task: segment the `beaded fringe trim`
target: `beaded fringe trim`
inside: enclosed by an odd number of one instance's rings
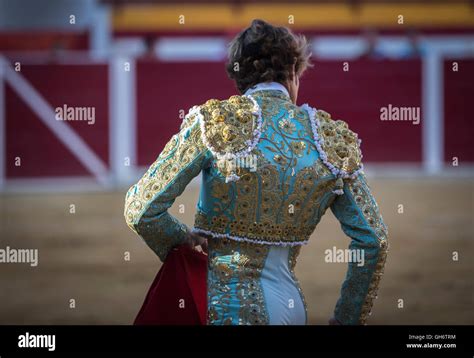
[[[199,228],[194,227],[191,232],[206,234],[213,237],[218,238],[223,238],[243,242],[247,242],[255,244],[260,244],[280,246],[295,246],[306,245],[309,240],[299,241],[295,242],[275,241],[269,241],[253,239],[245,237],[237,236],[223,233],[219,233]]]
[[[253,132],[253,136],[252,140],[246,140],[247,148],[237,152],[233,153],[221,153],[217,151],[207,139],[205,136],[205,131],[204,118],[200,110],[200,106],[195,106],[190,109],[187,116],[195,115],[198,119],[200,123],[201,129],[201,137],[203,142],[214,156],[218,158],[218,159],[231,160],[248,156],[257,145],[260,139],[262,133],[261,132],[263,122],[262,117],[261,109],[256,100],[250,95],[245,95],[253,104],[253,109],[252,114],[257,117],[257,126]],[[226,182],[235,181],[239,180],[240,178],[237,174],[232,173],[226,177]]]
[[[349,173],[341,169],[337,168],[331,163],[328,160],[327,155],[323,148],[324,140],[323,138],[319,136],[318,129],[320,127],[320,123],[316,115],[316,108],[311,107],[307,104],[303,104],[301,107],[308,113],[309,117],[314,140],[322,161],[328,167],[332,174],[338,178],[345,179],[355,179],[363,169],[363,164],[360,164],[360,168],[351,173]],[[336,195],[343,195],[344,191],[342,189],[338,189],[333,191]],[[361,140],[359,138],[359,145],[361,144]]]

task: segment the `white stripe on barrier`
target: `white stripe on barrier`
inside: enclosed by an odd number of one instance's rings
[[[431,53],[422,59],[422,158],[424,168],[428,174],[436,174],[440,173],[444,162],[444,130],[443,121],[444,117],[443,108],[444,99],[443,92],[443,64],[442,59],[436,51],[431,51]]]
[[[109,131],[109,154],[112,174],[116,184],[122,185],[130,183],[131,172],[131,168],[136,165],[136,93],[136,70],[135,61],[132,57],[119,56],[111,59],[109,65],[109,108],[111,117]]]
[[[55,111],[34,87],[18,73],[13,70],[10,65],[4,58],[0,57],[0,64],[4,69],[4,77],[14,90],[40,119],[53,133],[71,152],[96,178],[100,183],[104,185],[108,183],[108,170],[104,163],[90,148],[79,135],[64,122],[55,120]]]

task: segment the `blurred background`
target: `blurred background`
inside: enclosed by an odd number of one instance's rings
[[[346,121],[361,138],[367,175],[389,230],[390,250],[385,272],[369,324],[474,324],[473,248],[474,232],[474,165],[472,104],[474,100],[474,3],[467,1],[147,1],[113,0],[0,0],[0,248],[38,249],[38,266],[21,263],[0,263],[0,324],[131,324],[161,263],[142,241],[128,229],[123,218],[124,193],[144,172],[178,128],[188,108],[212,98],[223,99],[237,93],[233,83],[225,74],[226,47],[230,39],[257,17],[306,35],[312,46],[314,67],[302,76],[299,99]],[[325,324],[332,313],[346,269],[345,263],[325,263],[325,250],[350,244],[331,213],[326,214],[299,258],[296,272],[306,297],[310,324]],[[187,225],[192,226],[200,178],[195,179],[170,211]],[[381,110],[396,107],[404,113],[421,113],[418,125],[412,120],[382,120]],[[59,120],[58,109],[85,108],[89,117]],[[184,212],[176,209],[184,204]]]

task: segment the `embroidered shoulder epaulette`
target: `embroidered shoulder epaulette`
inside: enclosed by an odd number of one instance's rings
[[[346,122],[339,120],[333,120],[330,114],[322,110],[317,110],[305,104],[302,107],[308,112],[315,142],[322,160],[335,176],[341,179],[350,178],[355,178],[363,170],[362,157],[360,146],[361,142],[356,133],[350,130]],[[338,188],[336,192],[341,195],[342,188]]]
[[[226,100],[221,100],[211,99],[199,107],[201,122],[201,133],[203,142],[214,156],[216,157],[219,169],[226,178],[226,182],[238,180],[239,178],[236,172],[236,160],[243,158],[249,155],[255,147],[260,139],[262,122],[261,111],[255,99],[250,96],[239,96],[235,95]]]

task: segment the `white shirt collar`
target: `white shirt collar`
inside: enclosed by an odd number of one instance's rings
[[[248,95],[249,95],[257,91],[266,90],[277,90],[283,92],[286,96],[290,97],[288,92],[286,88],[281,84],[277,82],[261,82],[252,87],[251,87],[243,94]]]

